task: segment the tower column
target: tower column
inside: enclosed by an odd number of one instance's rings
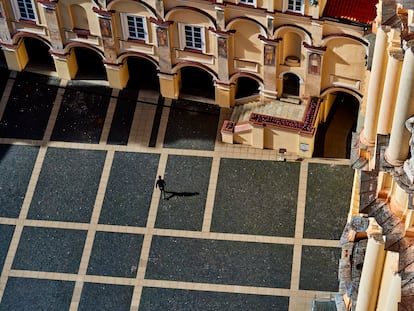
[[[370,237],[368,240],[364,262],[361,275],[357,302],[355,311],[375,311],[376,303],[381,277],[381,273],[379,273],[382,269],[385,257],[384,243],[383,242],[381,234],[378,238]]]
[[[413,47],[406,50],[402,67],[401,75],[396,104],[390,137],[389,145],[385,153],[385,158],[391,165],[398,166],[402,165],[407,158],[409,149],[409,141],[410,133],[405,126],[405,121],[414,114],[414,58]]]
[[[384,85],[379,115],[377,133],[384,135],[389,134],[391,130],[392,124],[393,113],[395,105],[397,94],[400,76],[403,60],[403,55],[402,50],[398,48],[399,49],[390,49],[389,54]]]
[[[387,57],[386,53],[387,43],[387,35],[382,28],[378,28],[375,44],[371,73],[369,82],[364,123],[364,127],[361,139],[364,144],[368,146],[373,146],[375,143],[377,127],[379,107],[379,102],[381,97],[383,78],[385,66],[385,61]]]

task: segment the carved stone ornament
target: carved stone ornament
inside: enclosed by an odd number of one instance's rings
[[[410,151],[410,159],[406,160],[404,163],[404,170],[412,183],[414,182],[414,116],[411,116],[410,118],[406,120],[405,125],[407,129],[411,132],[411,136],[409,141]]]
[[[106,9],[107,5],[107,1],[105,0],[93,0],[94,3],[101,9]]]

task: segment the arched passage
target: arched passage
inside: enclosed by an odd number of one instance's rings
[[[26,49],[28,56],[29,61],[25,69],[31,71],[31,70],[36,71],[55,71],[55,68],[53,59],[49,52],[50,47],[42,41],[38,39],[30,37],[26,37],[22,40],[24,40],[24,45]]]
[[[146,89],[159,90],[159,78],[158,78],[156,65],[150,61],[144,58],[131,56],[127,58],[128,71],[129,73],[129,78],[127,88],[136,89]]]
[[[215,99],[215,90],[212,75],[206,71],[197,67],[187,66],[180,69],[181,77],[181,83],[180,94],[186,96],[184,95],[189,95],[198,97],[202,97],[210,99]]]
[[[315,141],[314,155],[315,157],[338,158],[349,158],[350,154],[352,133],[356,130],[359,108],[359,100],[354,96],[348,93],[339,91],[328,95],[333,98],[330,100],[332,104],[326,119],[326,122],[319,124],[317,134]]]
[[[107,78],[106,71],[100,55],[95,51],[91,49],[82,47],[74,47],[78,69],[76,76],[76,79],[104,80],[108,79]]]
[[[237,89],[236,93],[235,98],[238,99],[255,95],[259,94],[259,83],[255,80],[249,77],[239,77],[237,80]]]
[[[7,65],[6,59],[5,57],[4,52],[1,48],[0,50],[0,68],[8,68]]]
[[[300,86],[300,78],[296,75],[292,73],[285,73],[283,77],[283,96],[299,96]]]

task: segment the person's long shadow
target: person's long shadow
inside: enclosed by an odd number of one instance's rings
[[[187,197],[199,195],[199,192],[181,192],[169,191],[165,191],[165,194],[168,195],[164,198],[167,200],[171,199],[171,198],[176,196],[181,197]]]

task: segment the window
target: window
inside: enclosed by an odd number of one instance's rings
[[[145,17],[143,17],[132,15],[126,15],[126,18],[122,19],[124,20],[124,29],[125,35],[127,39],[136,40],[142,40],[147,41],[148,36],[147,29],[146,21]]]
[[[16,0],[12,3],[14,3],[14,7],[16,15],[17,18],[20,19],[32,21],[36,21],[36,17],[35,8],[32,0]]]
[[[204,37],[203,28],[195,26],[186,25],[184,26],[185,32],[185,47],[187,48],[199,50],[203,50],[204,45],[203,38]]]
[[[303,0],[288,0],[288,11],[297,12],[303,13]]]
[[[239,3],[249,5],[255,6],[256,4],[256,2],[255,4],[256,0],[240,0]]]

